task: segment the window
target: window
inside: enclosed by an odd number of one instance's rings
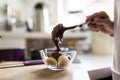
[[[58,6],[59,4],[58,9],[59,18],[58,16],[59,19],[58,20],[66,25],[70,25],[79,24],[85,21],[86,16],[87,16],[95,12],[102,11],[103,11],[107,12],[111,19],[112,21],[114,17],[113,13],[114,13],[113,9],[114,11],[114,0],[58,0],[59,3]],[[61,5],[62,3],[62,7]]]

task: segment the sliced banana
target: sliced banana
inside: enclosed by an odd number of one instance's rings
[[[64,55],[61,55],[58,59],[58,67],[64,67],[68,65],[69,61],[68,57]]]
[[[45,59],[45,63],[48,65],[57,65],[57,63],[56,59],[52,58],[53,57],[49,57]]]
[[[64,55],[60,55],[62,56],[59,56],[58,61],[63,60],[63,59],[68,60],[68,57]]]

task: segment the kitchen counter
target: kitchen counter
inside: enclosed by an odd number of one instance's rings
[[[9,32],[1,31],[0,34],[2,37],[0,40],[0,45],[3,45],[1,46],[0,47],[0,49],[13,49],[26,48],[26,43],[27,39],[51,39],[51,34],[46,33],[34,32],[20,32],[22,33],[18,32]],[[89,34],[77,33],[72,34],[74,33],[66,33],[64,36],[64,38],[68,38],[66,39],[71,38],[89,38],[87,37],[91,34],[87,35]]]
[[[84,70],[85,68],[88,72],[89,76],[91,80],[95,80],[108,77],[112,75],[111,73],[111,69],[113,62],[112,63],[113,59],[112,54],[106,55],[98,55],[94,54],[90,53],[92,54],[89,53],[87,54],[78,54],[78,56],[81,62],[82,66],[84,66]]]
[[[22,61],[18,64],[16,64],[20,66],[21,67],[8,68],[4,68],[0,69],[0,80],[20,80],[18,79],[23,80],[40,80],[38,79],[43,80],[94,80],[107,77],[111,76],[111,69],[112,61],[112,57],[111,55],[107,56],[103,56],[90,54],[84,55],[86,54],[78,54],[77,59],[81,61],[81,63],[76,62],[76,63],[74,62],[67,70],[63,71],[59,71],[55,72],[55,71],[52,72],[46,69],[46,66],[42,64],[40,65],[24,66]],[[11,63],[12,65],[11,61],[9,64]]]
[[[18,65],[21,67],[8,68],[4,68],[0,69],[0,80],[90,80],[88,74],[86,70],[85,72],[85,69],[80,65],[82,64],[72,64],[68,69],[59,71],[54,71],[48,70],[44,64],[39,65],[27,66],[22,66],[22,63],[19,62]],[[9,64],[13,64],[13,62],[9,62]],[[2,65],[1,63],[0,65]]]

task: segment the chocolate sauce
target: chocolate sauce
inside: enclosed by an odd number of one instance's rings
[[[57,61],[58,59],[62,54],[58,51],[61,51],[60,46],[61,42],[62,44],[63,39],[63,35],[66,30],[69,30],[77,27],[81,27],[85,24],[87,23],[83,23],[83,24],[71,26],[69,27],[64,27],[63,24],[59,24],[54,27],[52,33],[52,40],[56,47],[57,48],[55,52],[52,53],[52,55]]]
[[[60,44],[62,43],[63,39],[63,35],[66,30],[69,30],[77,27],[81,27],[85,24],[87,23],[83,23],[83,24],[71,26],[69,27],[64,27],[63,24],[59,24],[54,27],[52,33],[52,40],[55,45],[57,49],[56,50],[57,52],[61,51],[60,48]]]
[[[63,54],[59,53],[59,51],[54,51],[56,52],[52,53],[52,58],[53,56],[55,60],[56,59],[58,62],[58,58]]]

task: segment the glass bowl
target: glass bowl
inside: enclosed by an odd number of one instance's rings
[[[63,70],[70,66],[70,65],[73,61],[76,55],[76,51],[74,50],[70,50],[66,48],[65,50],[65,48],[58,52],[54,49],[50,48],[47,49],[41,50],[40,49],[40,54],[42,59],[45,64],[46,66],[47,64],[47,67],[51,70]]]

